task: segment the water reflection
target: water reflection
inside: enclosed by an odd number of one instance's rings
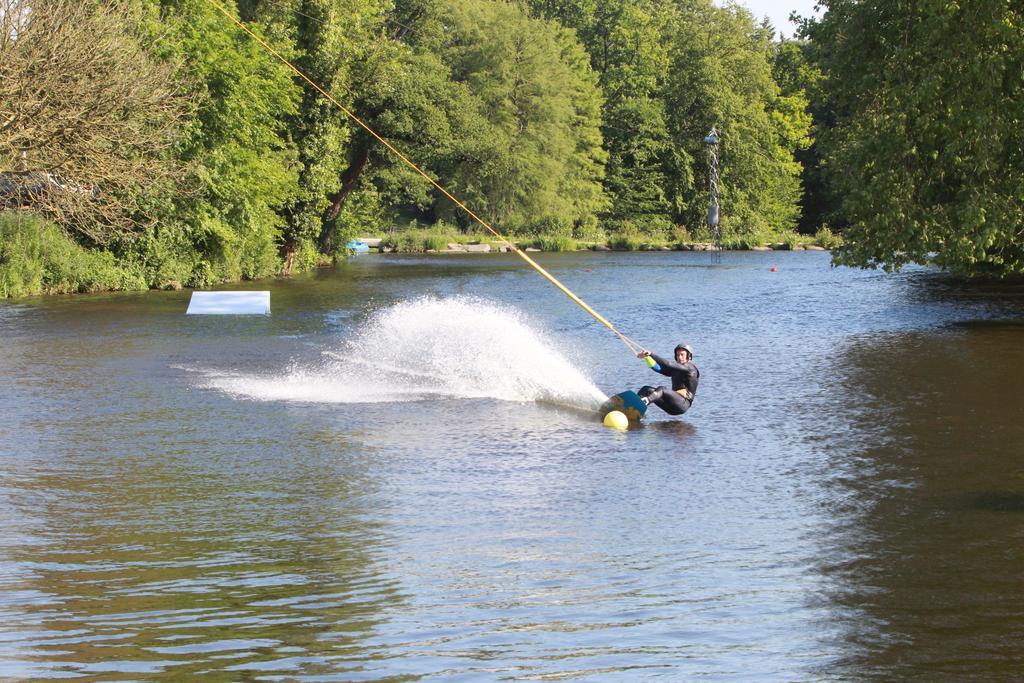
[[[848,400],[833,407],[847,415],[858,437],[854,442],[835,444],[837,499],[846,502],[832,537],[835,546],[821,569],[832,580],[826,595],[845,622],[850,652],[839,668],[851,677],[890,680],[957,678],[1015,679],[1020,671],[1020,642],[1024,641],[1024,608],[1020,587],[1024,532],[1024,471],[1018,457],[1024,448],[1024,356],[1024,326],[967,324],[927,333],[891,335],[851,350],[837,369]],[[1012,309],[1019,303],[1011,299],[998,307]]]
[[[126,447],[95,440],[91,425],[54,425],[53,443],[65,444],[17,466],[0,513],[5,521],[2,547],[3,661],[0,676],[29,677],[166,673],[180,679],[226,668],[300,672],[311,657],[322,663],[359,650],[359,663],[367,655],[360,643],[375,636],[382,610],[402,604],[400,583],[382,569],[381,557],[390,542],[379,517],[371,514],[378,486],[371,467],[373,451],[351,448],[350,435],[325,429],[304,433],[301,446],[289,449],[296,436],[278,416],[271,430],[256,419],[214,439],[178,426],[175,420],[153,414],[126,418],[131,426],[122,430]],[[334,665],[335,672],[363,666],[355,662]]]
[[[204,369],[277,378],[342,348],[381,307],[422,296],[471,293],[520,312],[572,366],[607,392],[641,385],[650,373],[611,336],[508,256],[476,260],[435,257],[356,259],[341,268],[270,284],[274,313],[269,319],[185,320],[186,292],[44,300],[0,312],[0,678],[416,679],[645,679],[747,678],[753,680],[1009,678],[1021,629],[1018,574],[1024,476],[1015,458],[1022,444],[1020,326],[986,322],[1020,320],[1020,300],[948,285],[919,270],[896,276],[828,268],[827,254],[727,254],[712,268],[702,254],[540,255],[541,260],[596,308],[655,350],[671,349],[682,337],[696,346],[703,377],[698,401],[683,421],[653,413],[643,429],[610,433],[588,413],[545,402],[474,399],[350,403],[236,398],[202,383]],[[359,361],[374,362],[391,348],[386,334]],[[454,330],[450,344],[469,343]]]

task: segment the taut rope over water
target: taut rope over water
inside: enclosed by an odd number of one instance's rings
[[[356,123],[364,129],[402,161],[430,183],[526,262],[540,274],[602,324],[611,331],[635,354],[642,349],[641,345],[616,329],[614,325],[588,305],[497,230],[471,210],[437,181],[404,155],[388,141],[283,56],[258,35],[214,0],[206,1],[215,8],[247,34]]]

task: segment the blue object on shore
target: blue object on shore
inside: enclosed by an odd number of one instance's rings
[[[351,240],[346,243],[345,247],[349,250],[358,253],[364,253],[369,251],[369,246],[365,242],[357,240]]]

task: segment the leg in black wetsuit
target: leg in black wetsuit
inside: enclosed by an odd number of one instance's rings
[[[644,386],[637,393],[642,398],[646,398],[649,402],[656,405],[670,415],[680,415],[686,412],[691,405],[690,401],[686,399],[677,392],[669,390],[662,386],[656,387]]]

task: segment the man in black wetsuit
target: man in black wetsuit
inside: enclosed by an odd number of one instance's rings
[[[670,361],[644,350],[637,354],[637,358],[643,358],[654,371],[672,379],[672,388],[644,386],[637,393],[648,404],[652,403],[671,415],[681,415],[691,407],[698,385],[700,372],[692,361],[693,355],[692,347],[680,343],[674,350],[675,361]]]

